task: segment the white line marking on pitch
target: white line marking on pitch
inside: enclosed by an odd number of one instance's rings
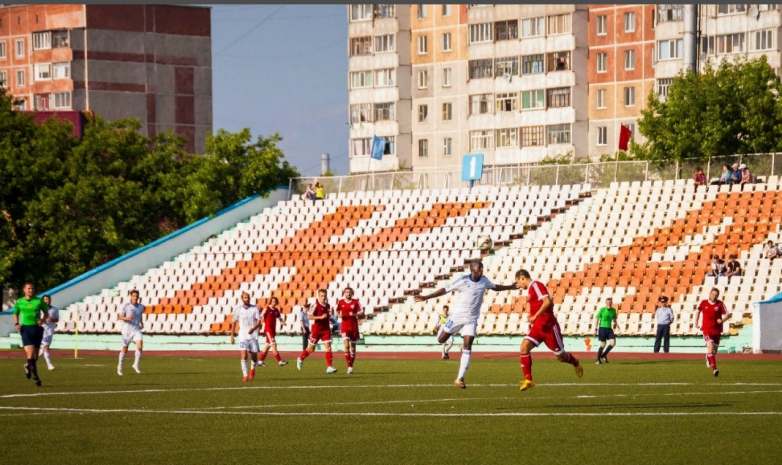
[[[728,395],[747,394],[770,393],[782,393],[782,390],[776,390],[770,391],[761,390],[757,391],[712,391],[690,392],[666,393],[649,393],[627,394],[588,395],[579,395],[574,398],[597,398],[620,397],[652,396],[671,396],[694,395]]]
[[[264,416],[359,416],[392,417],[519,417],[572,416],[576,417],[635,416],[782,416],[782,412],[642,412],[513,412],[491,413],[404,413],[382,412],[242,412],[177,410],[112,409],[49,408],[45,407],[8,407],[0,406],[2,410],[73,413],[136,413],[208,415],[241,415]]]
[[[408,403],[412,405],[419,403],[444,402],[455,401],[482,400],[507,400],[512,398],[506,397],[501,398],[457,398],[435,399],[398,400],[376,401],[348,402],[328,402],[328,406],[339,405],[360,405],[383,404],[401,404]],[[214,407],[204,408],[195,408],[192,410],[216,410],[262,408],[277,408],[296,407],[323,406],[323,403],[301,403],[299,404],[287,404],[240,406]]]
[[[53,396],[84,395],[143,393],[215,391],[248,390],[322,389],[396,388],[451,387],[451,384],[400,384],[396,385],[319,385],[297,386],[245,386],[229,387],[195,388],[153,389],[104,391],[85,391],[13,394],[0,395],[0,398],[15,398]],[[584,387],[607,386],[782,386],[782,383],[732,383],[710,384],[682,383],[557,383],[547,384],[543,383],[536,386],[543,387]],[[518,387],[518,384],[470,384],[469,387]]]

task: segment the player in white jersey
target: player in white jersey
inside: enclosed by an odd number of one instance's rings
[[[262,321],[258,307],[250,303],[251,299],[249,293],[243,292],[241,296],[242,304],[235,309],[233,315],[233,321],[230,339],[230,343],[234,344],[235,336],[238,327],[238,340],[241,353],[241,365],[244,382],[254,379],[257,362],[257,354],[259,350],[258,331]],[[248,376],[246,360],[249,352],[252,361],[250,375]]]
[[[130,301],[126,303],[121,307],[118,319],[123,322],[121,331],[122,335],[122,348],[119,354],[119,361],[117,369],[118,375],[123,376],[123,362],[131,341],[135,343],[135,360],[132,367],[136,372],[140,374],[140,362],[142,355],[143,346],[142,323],[142,318],[145,308],[140,302],[139,295],[139,291],[134,289],[130,293]]]
[[[481,261],[476,259],[470,263],[470,274],[460,277],[444,288],[439,289],[433,293],[426,296],[416,296],[415,301],[420,302],[439,297],[454,291],[460,293],[460,299],[451,312],[451,315],[440,329],[438,335],[438,344],[444,344],[455,332],[460,332],[463,340],[463,346],[459,373],[454,385],[465,390],[464,376],[469,366],[471,357],[471,347],[477,331],[477,326],[484,295],[487,290],[502,291],[518,289],[517,283],[509,285],[496,285],[483,275],[483,265]]]
[[[55,307],[51,305],[51,297],[48,295],[44,295],[43,298],[44,303],[49,307],[48,316],[45,320],[43,326],[44,330],[42,342],[42,354],[47,364],[49,370],[54,370],[55,368],[51,361],[49,350],[57,324],[59,321],[59,310]]]

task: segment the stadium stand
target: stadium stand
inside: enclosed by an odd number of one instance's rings
[[[144,320],[146,334],[225,334],[231,326],[231,313],[243,291],[249,291],[262,306],[272,295],[280,298],[286,322],[280,333],[297,334],[299,313],[320,287],[327,287],[329,301],[335,301],[347,285],[352,286],[370,317],[360,327],[364,335],[421,335],[433,332],[441,306],[453,301],[450,295],[423,303],[413,303],[412,295],[426,288],[441,287],[464,272],[466,262],[481,255],[473,244],[482,234],[494,238],[495,250],[484,258],[486,275],[496,283],[511,283],[516,269],[525,268],[549,286],[565,336],[592,335],[595,313],[609,295],[619,310],[619,335],[652,336],[656,330],[653,315],[659,294],[670,296],[676,319],[671,333],[682,336],[699,334],[693,317],[695,308],[711,286],[719,286],[734,313],[728,334],[736,334],[751,318],[751,303],[781,292],[782,260],[761,260],[763,241],[780,239],[782,192],[774,175],[766,183],[747,186],[693,186],[691,181],[612,183],[608,189],[592,190],[589,185],[476,187],[472,189],[330,193],[325,201],[315,203],[293,196],[157,268],[67,307],[57,331],[74,332],[78,310],[79,333],[117,333],[116,313],[130,289],[138,289],[147,308]],[[478,335],[523,335],[528,329],[524,292],[487,293]],[[712,255],[738,255],[745,274],[732,280],[706,277]]]

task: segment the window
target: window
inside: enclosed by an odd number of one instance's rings
[[[452,118],[452,103],[443,103],[442,106],[442,120],[445,121],[450,121]]]
[[[351,88],[363,88],[372,86],[372,71],[360,71],[351,73]]]
[[[555,89],[548,89],[547,94],[548,108],[557,108],[570,107],[571,88],[557,88]]]
[[[17,70],[16,75],[16,87],[24,87],[25,85],[25,71],[23,70]]]
[[[424,158],[428,157],[428,140],[426,139],[421,139],[418,143],[418,155],[420,158]]]
[[[375,53],[386,52],[390,52],[394,51],[394,34],[383,35],[375,36]]]
[[[473,24],[469,26],[469,44],[485,42],[490,42],[494,39],[492,34],[493,30],[492,23],[483,23],[481,24]]]
[[[70,77],[70,62],[58,62],[53,64],[53,79],[65,79]]]
[[[451,39],[451,33],[446,33],[442,34],[442,49],[444,52],[448,52],[452,50]]]
[[[420,19],[426,19],[427,17],[427,5],[423,4],[419,5],[417,5],[417,18]]]
[[[51,48],[51,32],[38,32],[32,34],[33,42],[33,50],[42,50]]]
[[[17,106],[18,110],[23,111],[25,111],[27,106],[26,99],[21,99]]]
[[[752,51],[766,50],[774,49],[773,40],[773,30],[769,29],[770,30],[758,31],[754,32],[754,39],[752,45]]]
[[[556,52],[548,54],[548,72],[570,70],[570,51],[566,51],[564,52]]]
[[[478,130],[476,131],[470,131],[470,150],[492,149],[492,140],[493,130]]]
[[[479,95],[472,95],[469,97],[470,107],[470,115],[481,114],[485,114],[492,113],[493,109],[493,94],[481,94]]]
[[[360,139],[353,139],[351,146],[352,156],[367,156],[371,154],[372,138],[362,138]]]
[[[512,92],[510,93],[501,93],[497,94],[495,99],[496,105],[496,110],[499,112],[509,112],[517,110],[518,102],[518,92]]]
[[[6,59],[7,57],[6,46],[6,42],[2,41],[1,43],[0,41],[0,59]]]
[[[665,60],[681,58],[683,54],[683,42],[682,38],[677,40],[670,40],[658,41],[658,58],[660,61]]]
[[[427,44],[427,36],[423,35],[419,36],[417,40],[418,46],[418,54],[420,55],[427,54],[428,49]]]
[[[627,50],[625,51],[624,52],[624,69],[627,70],[631,70],[635,69],[635,50]]]
[[[668,95],[669,87],[673,82],[673,78],[666,78],[657,80],[656,89],[658,95],[661,99],[665,99]]]
[[[548,22],[548,34],[551,35],[567,33],[571,32],[571,14],[562,14],[560,15],[550,16],[547,18]]]
[[[445,4],[447,5],[442,5],[442,15],[443,17],[447,17],[451,15],[451,5],[449,4]]]
[[[395,153],[395,136],[388,136],[384,137],[380,137],[384,139],[385,139],[385,145],[383,153],[385,155],[394,155]]]
[[[744,45],[745,33],[737,33],[735,34],[730,34],[717,36],[717,52],[723,54],[744,52]]]
[[[391,4],[377,4],[374,6],[375,18],[393,18],[395,14],[395,5]]]
[[[598,36],[607,35],[607,16],[603,15],[599,15],[601,16],[597,16],[596,27],[596,33]]]
[[[597,109],[606,109],[605,99],[606,91],[605,89],[598,89],[596,95],[596,105]]]
[[[358,21],[371,20],[372,18],[373,4],[361,4],[359,5],[350,5],[350,12],[351,22]]]
[[[703,36],[701,39],[699,53],[704,56],[711,55],[715,55],[715,41],[714,43],[715,36]]]
[[[38,111],[45,111],[50,109],[49,105],[50,95],[48,94],[35,94],[33,100],[33,108]]]
[[[351,124],[358,124],[366,122],[372,122],[372,105],[369,103],[362,104],[356,104],[350,105],[350,120]]]
[[[34,64],[34,81],[40,81],[51,80],[52,75],[51,72],[51,63],[47,63],[43,64]]]
[[[443,139],[443,155],[446,156],[452,155],[452,138],[448,137]]]
[[[501,77],[506,76],[508,77],[520,74],[519,73],[519,62],[518,57],[506,57],[502,58],[497,58],[495,61],[495,77]]]
[[[597,53],[596,56],[596,60],[597,72],[599,73],[603,73],[607,72],[607,53],[603,52],[604,53]]]
[[[392,102],[388,102],[386,103],[376,103],[374,106],[375,109],[374,114],[374,118],[376,122],[390,120],[395,120],[395,104]]]
[[[531,127],[525,127],[521,128],[522,138],[522,147],[535,146],[541,146],[545,145],[544,132],[544,126],[533,126]]]
[[[6,71],[0,71],[0,87],[4,88],[8,88],[7,73]]]
[[[532,18],[522,19],[522,37],[529,37],[540,36],[544,35],[545,31],[545,17],[538,17]]]
[[[544,90],[540,89],[541,90],[536,90],[526,91],[522,92],[522,110],[535,109],[541,109],[545,108],[545,95]]]
[[[718,4],[718,14],[722,15],[740,13],[745,11],[745,4]]]
[[[606,146],[607,144],[607,127],[605,126],[601,126],[597,127],[597,145],[600,146]]]
[[[486,59],[482,60],[469,60],[469,78],[472,79],[490,78],[492,75],[493,64],[491,59]]]
[[[375,73],[376,79],[374,84],[378,87],[386,87],[394,85],[395,77],[395,70],[390,68],[388,69],[384,69],[376,70]]]
[[[451,87],[452,85],[452,68],[444,68],[443,71],[443,87]]]
[[[418,122],[420,122],[424,123],[428,121],[428,105],[419,105],[418,108]]]
[[[548,144],[568,144],[571,140],[570,136],[571,128],[570,124],[561,124],[557,125],[551,125],[547,127],[548,139]]]
[[[512,40],[518,39],[518,20],[511,20],[509,21],[500,21],[495,23],[495,29],[494,33],[497,41]]]
[[[428,71],[419,71],[418,76],[418,87],[419,89],[423,89],[428,88]]]
[[[683,21],[683,4],[661,4],[657,6],[657,23],[661,23],[671,21]]]
[[[15,54],[16,58],[23,58],[25,55],[25,46],[24,41],[23,39],[19,39],[15,41]]]
[[[350,50],[351,56],[360,56],[371,55],[372,49],[371,37],[359,37],[355,38],[350,38]]]
[[[635,12],[628,12],[624,14],[624,33],[630,33],[635,31]]]
[[[623,91],[624,97],[624,106],[634,106],[635,104],[635,88],[633,87],[624,87]]]
[[[544,54],[536,54],[534,55],[528,55],[522,56],[522,74],[536,74],[544,72]]]
[[[506,128],[496,130],[496,134],[495,139],[497,148],[508,147],[518,147],[518,128]]]

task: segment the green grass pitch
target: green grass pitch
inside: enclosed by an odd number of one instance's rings
[[[718,361],[722,373],[715,379],[703,361],[626,359],[599,366],[584,359],[585,377],[577,380],[572,367],[539,357],[534,361],[535,389],[519,392],[520,370],[516,359],[473,359],[467,378],[466,391],[451,386],[458,368],[458,350],[450,360],[371,360],[358,357],[355,374],[346,376],[344,360],[335,353],[336,375],[326,375],[322,352],[309,357],[300,373],[293,363],[280,369],[273,360],[249,383],[242,382],[238,357],[145,357],[140,376],[133,371],[130,351],[123,378],[116,375],[116,357],[54,358],[57,370],[49,372],[41,360],[42,388],[23,378],[22,359],[0,359],[0,464],[153,464],[218,463],[307,464],[358,463],[362,464],[501,463],[528,464],[778,464],[782,455],[782,371],[779,360]]]

